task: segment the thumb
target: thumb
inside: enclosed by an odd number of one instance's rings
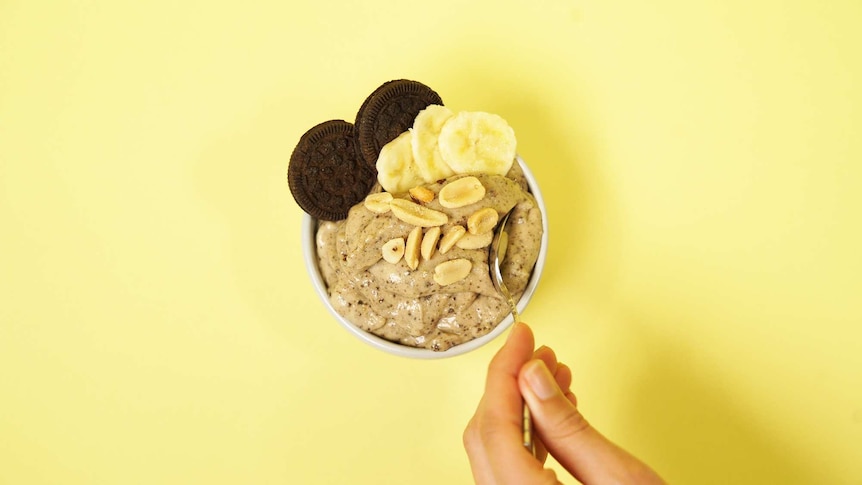
[[[542,360],[536,359],[525,363],[519,374],[519,388],[532,414],[535,429],[548,452],[579,481],[586,484],[601,483],[663,483],[659,477],[648,467],[606,438],[589,424],[577,409],[575,396],[568,389],[563,390]]]
[[[522,367],[519,377],[519,387],[532,414],[535,427],[541,436],[543,443],[550,448],[556,443],[564,443],[579,442],[587,437],[587,432],[591,429],[589,423],[585,420],[576,407],[574,395],[568,390],[562,390],[545,363],[539,359],[535,359],[528,362]]]

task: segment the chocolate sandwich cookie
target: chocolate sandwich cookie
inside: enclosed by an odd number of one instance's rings
[[[375,181],[375,173],[368,169],[367,165],[358,158],[355,146],[355,134],[353,124],[342,120],[331,120],[319,124],[310,129],[301,137],[290,158],[288,170],[288,181],[290,190],[297,203],[306,213],[318,219],[334,221],[346,218],[350,208],[365,198]]]
[[[412,126],[417,114],[429,105],[433,104],[442,105],[442,100],[438,94],[426,85],[416,81],[400,79],[386,82],[375,90],[363,103],[357,114],[355,125],[358,152],[361,159],[376,173],[375,165],[381,148]]]

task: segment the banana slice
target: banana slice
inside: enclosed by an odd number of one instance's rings
[[[411,188],[424,183],[413,157],[411,141],[412,134],[406,131],[382,147],[376,165],[379,181],[384,190],[393,193],[405,193]]]
[[[453,170],[444,162],[438,146],[438,137],[443,126],[454,114],[450,109],[439,105],[430,105],[418,113],[411,128],[412,138],[412,154],[419,171],[422,177],[427,184],[435,181],[444,179],[454,174]]]
[[[513,164],[516,152],[516,140],[514,131],[502,117],[492,113],[463,111],[448,119],[441,129],[438,144],[444,162],[456,173],[474,173],[478,172],[501,175],[506,175]]]

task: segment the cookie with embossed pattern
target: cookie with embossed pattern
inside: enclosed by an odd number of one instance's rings
[[[432,104],[443,105],[442,98],[429,87],[417,81],[401,79],[386,82],[375,90],[363,103],[357,114],[355,125],[357,145],[360,158],[376,173],[376,162],[382,147],[413,126],[414,121],[419,112]]]
[[[357,155],[354,126],[349,122],[341,120],[329,120],[313,127],[301,137],[290,158],[288,169],[288,181],[290,190],[297,203],[306,213],[318,219],[333,221],[345,219],[350,208],[364,199],[375,182],[376,176]]]

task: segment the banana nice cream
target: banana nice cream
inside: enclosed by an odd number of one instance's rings
[[[498,220],[510,211],[508,248],[502,270],[505,282],[516,302],[525,289],[539,254],[543,230],[540,210],[515,159],[515,139],[513,129],[499,116],[481,112],[454,112],[434,104],[419,113],[412,128],[383,147],[377,161],[377,181],[364,201],[350,208],[346,220],[319,222],[316,240],[320,271],[328,288],[331,303],[337,312],[361,329],[402,345],[443,351],[488,333],[510,312],[507,302],[493,287],[488,264],[489,249]]]

